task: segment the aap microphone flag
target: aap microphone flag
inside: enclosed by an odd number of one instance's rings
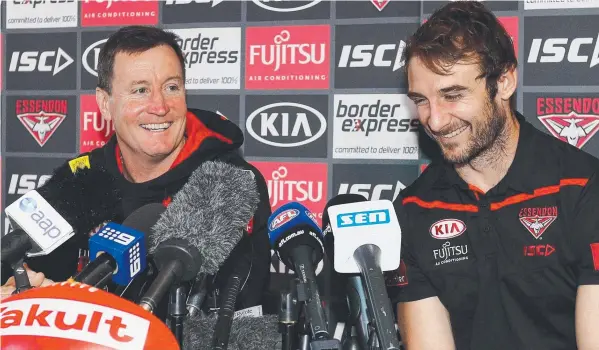
[[[162,321],[133,303],[110,293],[84,284],[63,282],[54,284],[50,286],[31,289],[19,294],[11,296],[2,301],[0,329],[2,345],[2,349],[21,350],[73,350],[77,349],[96,350],[152,350],[179,349],[179,345],[171,332]]]

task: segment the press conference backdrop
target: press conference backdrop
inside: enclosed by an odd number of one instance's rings
[[[401,55],[406,39],[443,1],[354,1],[275,1],[169,0],[165,1],[69,0],[12,0],[1,3],[1,138],[2,209],[24,193],[44,183],[51,171],[67,158],[103,145],[114,127],[102,119],[95,102],[97,56],[107,37],[120,26],[135,24],[157,25],[179,34],[186,59],[188,106],[217,111],[242,127],[245,137],[243,153],[263,174],[268,184],[273,210],[290,201],[299,201],[320,216],[327,200],[338,193],[362,193],[370,199],[391,199],[417,178],[430,159],[419,140],[415,108],[408,98]],[[599,94],[599,0],[530,0],[522,1],[485,1],[511,34],[519,58],[517,107],[535,127],[598,157],[599,151]],[[285,287],[290,272],[273,257],[271,290]],[[2,213],[2,233],[10,229]]]

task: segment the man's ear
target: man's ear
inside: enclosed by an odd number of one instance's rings
[[[109,102],[110,96],[106,91],[100,88],[96,88],[96,99],[97,105],[101,114],[103,118],[104,119],[108,121],[112,121],[112,116],[110,112],[109,106]]]
[[[497,81],[497,97],[504,101],[509,101],[514,94],[516,90],[518,81],[518,76],[517,69],[515,67],[507,69],[504,73],[503,72]]]

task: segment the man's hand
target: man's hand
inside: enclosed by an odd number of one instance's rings
[[[41,287],[50,285],[54,283],[51,279],[46,279],[44,274],[36,272],[32,270],[25,266],[30,283],[32,287]],[[16,287],[15,281],[14,277],[10,277],[4,285],[0,287],[0,301],[8,297],[15,291]]]

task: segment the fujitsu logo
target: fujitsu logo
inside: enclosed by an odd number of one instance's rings
[[[327,53],[327,43],[288,43],[291,38],[291,33],[287,30],[283,30],[273,38],[273,44],[255,45],[250,45],[250,65],[255,65],[258,60],[264,65],[269,66],[274,66],[274,72],[278,71],[282,65],[293,64],[321,64],[325,61]]]
[[[92,130],[101,134],[106,138],[110,133],[114,131],[114,126],[112,122],[108,120],[103,119],[100,113],[96,112],[84,112],[83,117],[83,131],[88,131]]]
[[[295,201],[302,202],[304,201],[317,202],[321,201],[323,194],[323,182],[319,181],[318,182],[308,181],[285,180],[288,174],[288,170],[285,166],[281,166],[276,170],[272,172],[271,179],[267,181],[267,185],[272,207],[277,205],[281,201]]]

